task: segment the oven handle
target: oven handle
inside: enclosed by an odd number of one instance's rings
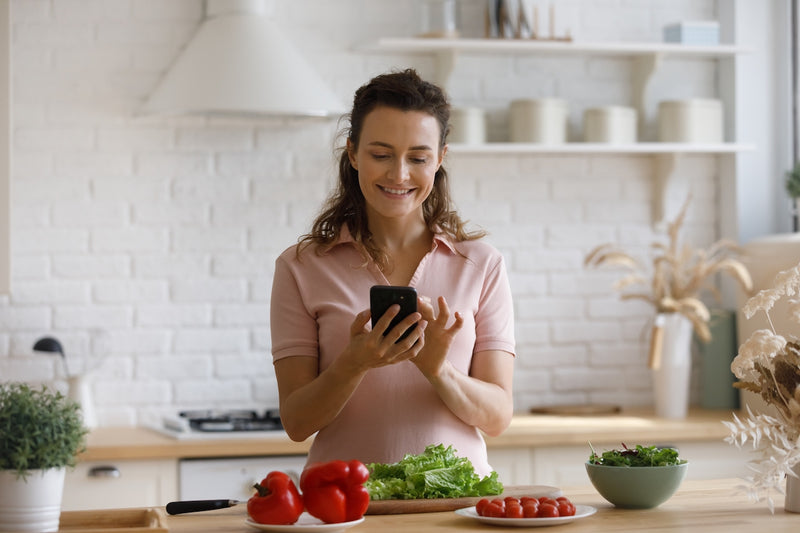
[[[93,478],[117,478],[121,477],[121,473],[119,469],[115,466],[111,465],[105,465],[101,466],[96,466],[91,468],[88,472],[88,477]]]

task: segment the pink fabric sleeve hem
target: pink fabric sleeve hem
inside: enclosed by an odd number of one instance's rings
[[[491,340],[487,341],[476,343],[473,353],[478,353],[484,351],[488,351],[495,350],[504,351],[509,353],[513,356],[516,356],[515,351],[515,344],[503,341],[498,341]]]

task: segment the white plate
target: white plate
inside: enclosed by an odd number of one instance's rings
[[[306,512],[303,512],[296,523],[291,525],[260,524],[247,517],[246,524],[257,529],[264,531],[295,533],[317,533],[321,532],[330,533],[337,533],[345,530],[363,522],[365,517],[353,521],[338,523],[325,523]]]
[[[593,515],[598,509],[585,505],[576,505],[576,512],[574,516],[554,517],[532,518],[504,518],[486,517],[478,515],[475,506],[456,510],[455,513],[461,516],[472,518],[484,523],[501,526],[526,527],[549,526],[563,524]]]

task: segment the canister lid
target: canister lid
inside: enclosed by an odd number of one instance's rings
[[[624,106],[606,106],[586,109],[583,113],[587,116],[619,116],[629,118],[635,118],[636,112],[635,108]]]
[[[518,99],[512,100],[510,105],[513,107],[560,107],[567,108],[567,103],[565,100],[558,98],[539,98],[535,99]]]
[[[711,99],[691,98],[693,99],[663,101],[659,103],[659,108],[682,108],[693,107],[697,108],[722,109],[722,102],[718,99]]]

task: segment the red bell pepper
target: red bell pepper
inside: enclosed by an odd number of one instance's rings
[[[326,523],[338,523],[356,520],[362,517],[366,511],[369,504],[370,497],[368,491],[363,485],[369,476],[369,471],[363,463],[357,460],[346,462],[341,459],[328,462],[318,463],[310,465],[301,473],[300,484],[306,509],[310,514]]]
[[[253,521],[263,524],[290,525],[296,522],[304,510],[304,504],[296,486],[290,477],[282,471],[272,471],[261,482],[254,485],[258,492],[247,501],[247,513]]]

